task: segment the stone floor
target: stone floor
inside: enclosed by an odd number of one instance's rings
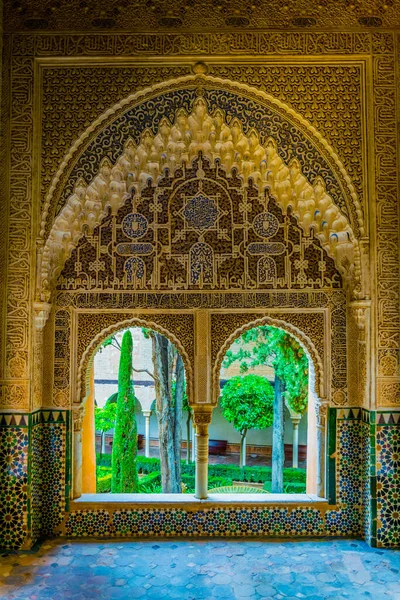
[[[40,600],[46,598],[56,600],[96,598],[101,599],[214,599],[230,599],[317,600],[400,599],[400,550],[371,549],[364,542],[351,540],[284,541],[171,541],[79,541],[63,539],[46,542],[35,551],[3,555],[0,560],[0,598]]]

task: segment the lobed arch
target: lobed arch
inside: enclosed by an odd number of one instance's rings
[[[307,355],[309,362],[309,389],[313,394],[316,401],[316,410],[318,411],[321,404],[325,402],[326,390],[328,386],[325,380],[326,376],[321,358],[313,342],[299,329],[293,325],[280,319],[265,316],[248,322],[238,328],[231,334],[226,339],[218,351],[214,364],[212,372],[213,392],[213,403],[217,405],[220,392],[220,388],[219,384],[222,362],[227,351],[235,340],[239,338],[243,333],[259,326],[267,325],[281,329],[296,339]]]
[[[92,230],[110,209],[114,214],[125,200],[128,193],[140,191],[149,178],[156,180],[167,169],[173,170],[184,162],[192,159],[200,150],[212,160],[218,160],[228,170],[234,167],[245,182],[250,178],[261,188],[268,187],[282,208],[290,207],[306,232],[313,227],[326,250],[335,260],[340,271],[352,284],[354,290],[360,290],[361,266],[358,238],[365,230],[361,206],[350,178],[336,153],[312,125],[292,109],[270,95],[247,85],[219,78],[196,74],[156,85],[131,95],[107,111],[88,128],[76,142],[65,157],[47,195],[41,222],[41,247],[39,253],[39,270],[38,295],[43,299],[49,300],[57,275],[86,228]],[[260,134],[254,129],[244,133],[239,120],[232,118],[228,124],[221,111],[214,110],[211,114],[201,96],[196,100],[195,109],[190,114],[183,109],[177,110],[172,121],[165,117],[160,123],[156,133],[145,128],[138,143],[129,138],[115,163],[105,156],[96,175],[89,183],[80,177],[59,214],[53,220],[50,207],[56,196],[57,186],[71,173],[71,169],[98,131],[114,120],[118,114],[149,96],[153,97],[169,89],[182,89],[185,85],[195,87],[220,85],[222,89],[248,95],[272,106],[280,111],[308,136],[327,157],[344,184],[340,184],[343,195],[353,206],[357,219],[345,216],[327,191],[324,180],[317,177],[312,186],[302,171],[300,163],[295,158],[287,164],[281,157],[275,140],[269,137],[265,143],[260,143]],[[182,131],[198,134],[198,139],[182,136]],[[46,239],[46,228],[50,221],[50,232]]]
[[[187,384],[187,393],[189,405],[193,403],[193,371],[190,359],[184,347],[178,338],[165,328],[149,319],[145,319],[137,317],[133,317],[113,324],[105,328],[98,332],[83,352],[79,364],[77,372],[77,396],[78,402],[84,403],[90,392],[90,375],[93,365],[94,357],[101,344],[112,334],[131,327],[144,327],[155,331],[163,335],[173,343],[181,355],[184,365]]]

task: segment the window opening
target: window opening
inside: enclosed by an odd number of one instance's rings
[[[220,373],[220,397],[210,426],[209,493],[305,493],[307,482],[308,405],[309,363],[307,355],[298,340],[278,327],[260,325],[245,332],[235,340],[225,354]]]
[[[192,415],[188,406],[183,361],[175,346],[163,335],[149,329],[134,327],[115,333],[104,341],[94,356],[93,367],[93,402],[89,398],[85,409],[90,411],[94,427],[83,430],[83,493],[194,493],[195,479],[195,468],[192,458]],[[96,469],[91,478],[87,473],[92,462],[89,455],[95,451]]]

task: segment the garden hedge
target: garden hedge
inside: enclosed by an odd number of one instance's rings
[[[259,483],[271,483],[272,471],[271,467],[263,466],[248,466],[241,468],[237,465],[227,464],[209,464],[209,486],[214,479],[220,481],[224,479],[225,483],[216,484],[211,487],[218,487],[232,484],[232,481],[241,481]],[[284,489],[285,493],[305,493],[306,470],[302,469],[284,468]],[[160,460],[157,458],[149,458],[137,456],[137,468],[139,473],[146,474],[160,473]],[[191,462],[188,466],[185,461],[181,461],[182,482],[187,486],[188,490],[194,489],[195,464]],[[98,463],[98,477],[102,476],[103,468],[111,468],[111,459],[110,455],[105,455],[100,459],[99,453],[97,456]],[[263,488],[268,490],[268,485]]]

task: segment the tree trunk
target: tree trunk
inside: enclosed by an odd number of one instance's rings
[[[191,443],[191,413],[189,409],[188,410],[188,411],[186,423],[186,428],[187,432],[186,433],[187,443],[186,464],[190,464],[190,459],[191,447],[190,449]]]
[[[159,438],[161,473],[162,489],[163,493],[181,493],[180,463],[182,406],[183,392],[179,392],[183,375],[183,363],[176,357],[174,348],[167,338],[160,334],[152,332],[152,343],[156,401]],[[173,375],[174,363],[177,382],[175,397],[173,391]]]
[[[181,459],[182,437],[183,402],[185,385],[183,361],[179,353],[175,350],[175,398],[173,398],[174,435],[175,453],[174,459],[175,461],[175,467],[176,485],[179,489],[179,493],[181,493]]]
[[[246,463],[246,458],[245,454],[246,450],[246,441],[247,429],[245,429],[241,432],[240,451],[240,468],[242,468]]]
[[[275,377],[274,388],[274,401],[273,424],[273,438],[272,461],[272,493],[283,493],[283,472],[285,456],[284,455],[284,401],[283,392],[284,388],[282,380],[278,377]]]

